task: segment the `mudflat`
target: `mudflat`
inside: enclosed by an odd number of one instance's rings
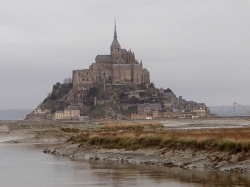
[[[250,141],[247,137],[249,129],[250,121],[246,119],[224,119],[198,119],[192,120],[185,119],[150,121],[93,121],[81,123],[50,121],[0,121],[0,141],[7,143],[32,143],[59,142],[56,146],[45,148],[43,153],[46,153],[80,159],[98,160],[122,162],[142,163],[152,165],[159,165],[169,167],[178,167],[190,169],[198,168],[198,169],[227,171],[234,172],[250,172]]]

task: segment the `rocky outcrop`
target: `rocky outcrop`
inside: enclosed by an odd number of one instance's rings
[[[46,148],[43,152],[55,155],[72,158],[79,159],[97,160],[110,161],[121,162],[140,163],[150,165],[157,165],[169,167],[179,167],[187,169],[195,169],[216,170],[232,172],[250,172],[250,160],[247,154],[245,153],[230,154],[229,152],[210,151],[198,151],[190,149],[176,149],[172,148],[166,149],[145,149],[133,150],[103,149],[96,147],[90,147],[87,145],[65,143],[67,144],[62,144],[55,147]]]

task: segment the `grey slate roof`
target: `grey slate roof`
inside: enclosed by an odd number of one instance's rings
[[[113,64],[113,66],[131,66],[133,64]],[[140,66],[138,64],[134,64],[134,66]]]
[[[111,47],[120,47],[120,45],[117,39],[115,37],[111,45]]]
[[[127,52],[127,50],[125,49],[121,49],[121,52]]]
[[[111,58],[111,55],[97,55],[96,58]]]

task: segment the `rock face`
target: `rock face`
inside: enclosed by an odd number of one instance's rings
[[[84,145],[72,144],[64,144],[54,147],[47,148],[42,152],[46,153],[61,156],[79,159],[99,160],[120,162],[141,163],[149,165],[159,165],[169,167],[179,167],[187,169],[195,169],[216,170],[232,172],[250,172],[250,159],[243,153],[231,154],[228,152],[221,152],[215,151],[211,152],[205,151],[198,151],[190,149],[172,149],[174,148],[166,149],[141,149],[133,151],[113,149],[101,149],[90,147]]]

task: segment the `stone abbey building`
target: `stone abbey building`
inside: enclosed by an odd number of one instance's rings
[[[117,39],[116,25],[115,24],[114,34],[114,38],[112,43],[110,47],[110,55],[97,55],[95,59],[95,63],[92,63],[89,67],[89,69],[78,70],[74,70],[72,76],[73,88],[74,94],[80,94],[92,87],[96,84],[102,85],[105,87],[107,85],[113,85],[134,84],[138,84],[145,83],[146,85],[150,83],[150,75],[147,69],[143,68],[142,61],[140,63],[136,60],[134,52],[130,50],[122,49]]]
[[[117,39],[116,24],[114,30],[114,38],[110,47],[110,54],[104,55],[97,55],[94,63],[91,64],[88,69],[74,70],[72,74],[72,85],[70,81],[63,84],[57,83],[53,86],[52,92],[39,106],[36,110],[26,116],[26,119],[44,119],[67,120],[83,120],[87,116],[98,119],[150,119],[159,117],[176,118],[187,118],[211,116],[209,108],[203,103],[197,103],[193,101],[187,101],[181,97],[177,98],[171,89],[155,88],[150,82],[150,74],[148,70],[143,68],[142,61],[138,62],[134,53],[130,50],[122,49]]]

